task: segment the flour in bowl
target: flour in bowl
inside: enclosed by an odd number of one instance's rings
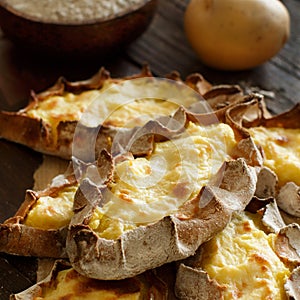
[[[77,24],[101,19],[109,19],[115,16],[124,14],[129,8],[137,8],[149,1],[147,0],[25,0],[3,0],[4,4],[14,10],[26,15],[30,18],[44,22]]]

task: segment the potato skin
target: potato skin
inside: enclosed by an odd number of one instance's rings
[[[289,13],[285,6],[278,0],[245,0],[241,1],[233,0],[191,0],[186,10],[184,21],[186,35],[190,43],[202,61],[207,65],[214,68],[224,70],[240,70],[252,68],[263,63],[278,53],[288,39],[290,34],[290,20]]]

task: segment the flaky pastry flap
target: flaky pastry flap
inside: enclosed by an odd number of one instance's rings
[[[287,281],[285,285],[286,292],[289,299],[296,300],[300,298],[300,266],[293,271],[291,275]]]

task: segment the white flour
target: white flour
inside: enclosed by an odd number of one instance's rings
[[[27,15],[28,17],[46,22],[59,23],[70,23],[74,24],[91,21],[95,19],[109,19],[114,16],[121,15],[130,8],[139,7],[148,1],[146,0],[25,0],[4,0],[4,4],[15,10]]]

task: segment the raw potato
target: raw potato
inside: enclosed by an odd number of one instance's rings
[[[290,32],[290,19],[289,14],[285,6],[278,0],[244,0],[240,1],[234,0],[191,0],[185,13],[185,29],[187,37],[195,51],[203,62],[209,66],[219,69],[228,70],[240,70],[254,67],[263,63],[278,53],[288,39]]]

